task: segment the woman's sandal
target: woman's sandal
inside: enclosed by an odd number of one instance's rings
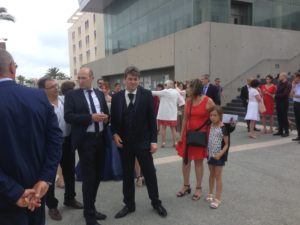
[[[220,206],[221,202],[221,201],[215,198],[210,204],[210,206],[212,209],[216,209]]]
[[[166,144],[164,141],[161,146],[161,148],[164,148]]]
[[[213,194],[208,194],[206,198],[206,201],[210,203],[213,202],[214,198]]]
[[[196,201],[200,199],[202,195],[202,187],[196,187],[196,191],[199,190],[201,191],[201,193],[197,195],[198,194],[194,194],[192,197],[192,200]]]
[[[182,197],[186,195],[186,194],[190,194],[191,192],[191,190],[190,185],[184,185],[184,193],[182,190],[177,193],[176,196],[178,197]]]
[[[138,187],[142,187],[145,183],[144,177],[142,176],[138,176],[136,179],[136,186]]]

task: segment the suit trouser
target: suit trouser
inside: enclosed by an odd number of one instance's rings
[[[82,176],[82,187],[84,210],[84,215],[86,222],[91,224],[96,223],[96,219],[95,212],[96,212],[95,203],[97,193],[100,182],[101,171],[103,167],[105,158],[105,146],[103,134],[97,136],[93,133],[87,133],[78,148],[79,157],[80,161],[80,165]]]
[[[300,102],[295,102],[294,100],[294,112],[296,125],[298,137],[300,137]]]
[[[278,125],[278,132],[282,134],[284,130],[285,132],[285,133],[289,134],[289,128],[288,115],[288,111],[289,103],[284,101],[283,101],[279,103],[277,101],[276,106],[277,115]]]
[[[162,203],[159,199],[156,171],[154,166],[152,154],[149,150],[141,149],[137,149],[132,145],[127,145],[125,144],[123,148],[119,150],[121,156],[123,172],[123,195],[124,197],[123,202],[130,208],[135,208],[135,192],[134,175],[135,157],[139,161],[142,173],[143,173],[145,180],[149,198],[151,199],[151,203],[153,207],[160,205]]]
[[[36,208],[34,212],[32,212],[27,209],[16,208],[15,210],[10,210],[4,211],[6,210],[0,210],[0,224],[3,225],[45,225],[45,205],[43,202],[41,206],[42,207]]]
[[[75,152],[72,150],[71,145],[71,136],[67,136],[66,138],[65,136],[62,146],[62,156],[60,164],[62,168],[62,172],[64,177],[65,187],[64,201],[66,202],[72,200],[73,200],[76,195],[75,190]],[[53,208],[57,208],[58,202],[58,201],[55,197],[55,184],[54,184],[50,186],[46,196],[46,203],[47,207],[51,209]]]

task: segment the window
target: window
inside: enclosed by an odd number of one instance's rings
[[[73,54],[77,53],[76,52],[76,46],[77,45],[73,44]]]
[[[96,30],[94,30],[94,39],[96,42],[97,35]]]
[[[79,45],[79,49],[83,48],[82,47],[82,41],[80,40],[78,44]]]
[[[85,31],[87,31],[89,27],[89,21],[87,19],[85,22]]]
[[[83,58],[82,53],[81,55],[80,53],[79,58],[80,66],[82,64]]]
[[[74,77],[77,76],[77,69],[74,69]]]
[[[90,50],[88,50],[87,52],[86,50],[86,54],[87,62],[91,61],[90,60]]]
[[[89,44],[89,35],[87,35],[85,39],[86,45],[87,47]]]
[[[76,57],[73,57],[73,62],[75,66],[76,64]]]
[[[97,55],[97,47],[94,48],[95,52],[95,58]]]
[[[93,19],[94,25],[96,22],[96,16],[97,15],[93,14]]]
[[[72,34],[72,40],[76,39],[75,38],[75,31],[73,31]]]
[[[80,37],[81,33],[81,27],[78,27],[78,37]]]

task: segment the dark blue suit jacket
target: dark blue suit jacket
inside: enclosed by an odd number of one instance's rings
[[[72,149],[75,150],[81,142],[87,129],[89,125],[93,123],[89,109],[88,103],[85,97],[83,89],[77,89],[67,93],[65,97],[64,107],[64,111],[65,115],[64,114],[65,121],[71,125],[72,145]],[[109,113],[105,98],[103,93],[97,89],[94,89],[96,95],[100,103],[101,109],[103,113],[108,115]],[[106,129],[106,124],[104,124],[104,129]]]
[[[154,106],[152,94],[150,91],[145,89],[141,87],[138,87],[135,101],[134,106],[134,123],[133,127],[134,131],[135,143],[134,143],[137,148],[144,149],[150,149],[150,143],[157,143],[157,132],[156,119],[154,111]],[[123,127],[122,120],[123,122],[123,118],[124,103],[126,106],[125,89],[112,96],[111,115],[111,122],[112,134],[118,134],[123,140],[124,134],[122,133]]]
[[[55,178],[58,164],[60,160],[61,154],[62,133],[59,127],[57,117],[43,90],[33,89],[18,85],[13,81],[4,81],[0,83],[0,178],[0,211],[13,209],[17,207],[15,203],[22,195],[25,188],[31,188],[40,180],[53,183]]]

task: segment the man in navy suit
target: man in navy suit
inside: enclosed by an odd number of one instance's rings
[[[152,154],[157,151],[157,130],[152,93],[139,86],[140,76],[139,70],[135,67],[128,67],[124,72],[125,89],[113,95],[111,109],[111,126],[114,140],[119,150],[121,156],[123,172],[123,193],[125,206],[115,215],[115,218],[121,218],[135,211],[134,169],[135,163],[135,158],[137,158],[140,164],[145,179],[149,197],[153,207],[160,216],[165,217],[167,216],[167,212],[160,202],[159,197],[156,173],[154,166]]]
[[[1,140],[0,156],[0,225],[45,225],[45,211],[43,198],[47,191],[50,184],[54,182],[57,168],[61,154],[62,133],[59,128],[57,118],[52,107],[45,94],[42,90],[28,88],[17,84],[14,80],[16,72],[16,65],[12,57],[7,51],[0,49],[0,133]]]
[[[105,156],[105,148],[104,137],[107,121],[108,123],[108,109],[104,95],[100,90],[91,88],[94,78],[92,70],[86,67],[82,67],[79,71],[78,75],[79,89],[68,92],[65,98],[64,111],[65,115],[64,118],[67,123],[71,124],[71,131],[72,147],[73,151],[78,148],[82,178],[82,188],[84,208],[84,215],[87,225],[99,225],[98,220],[103,220],[107,216],[97,211],[94,205],[100,181],[101,170],[103,167]]]
[[[202,91],[203,95],[205,95],[209,97],[213,100],[216,105],[220,105],[220,99],[219,92],[217,88],[217,87],[210,83],[209,77],[210,76],[206,74],[202,76],[201,81],[203,86],[203,90]]]

